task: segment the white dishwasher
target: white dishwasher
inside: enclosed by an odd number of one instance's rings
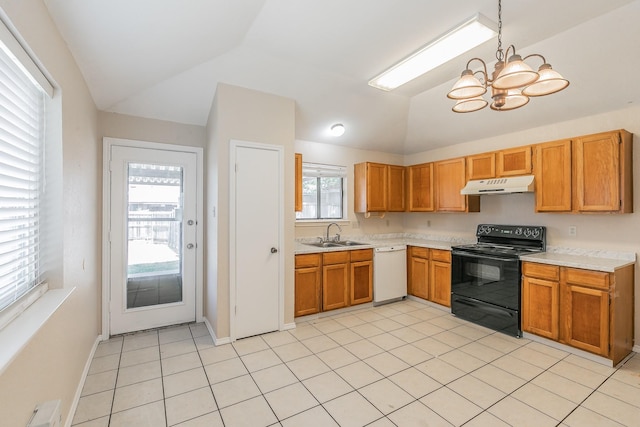
[[[406,245],[391,245],[393,246],[379,247],[375,248],[374,255],[373,300],[374,304],[385,302],[389,302],[406,297],[407,293],[406,254]]]

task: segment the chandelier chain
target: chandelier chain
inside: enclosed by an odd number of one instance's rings
[[[504,57],[504,54],[502,48],[502,15],[501,0],[498,0],[498,45],[496,53],[496,59],[499,61],[503,61]]]

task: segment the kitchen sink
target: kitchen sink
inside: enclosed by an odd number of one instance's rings
[[[341,247],[345,246],[335,242],[318,242],[316,243],[304,243],[307,245],[323,248]]]
[[[324,242],[306,243],[304,244],[316,247],[325,248],[330,248],[350,246],[355,246],[366,245],[366,243],[363,243],[351,241],[334,241],[330,242]]]
[[[356,246],[367,245],[366,243],[362,243],[353,241],[337,241],[339,242],[334,242],[342,246]]]

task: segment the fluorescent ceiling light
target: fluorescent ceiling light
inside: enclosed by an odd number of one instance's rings
[[[480,13],[431,42],[418,51],[369,81],[369,85],[386,91],[394,89],[441,65],[496,36],[496,24]]]

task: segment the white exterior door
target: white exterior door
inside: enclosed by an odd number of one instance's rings
[[[109,334],[111,335],[193,321],[196,317],[196,258],[197,208],[197,157],[195,153],[158,149],[131,147],[114,145],[110,147],[109,241]]]
[[[273,331],[279,329],[282,316],[283,292],[283,257],[281,252],[283,223],[283,156],[282,147],[260,144],[232,142],[231,151],[231,233],[230,237],[231,257],[231,292],[232,340]]]

